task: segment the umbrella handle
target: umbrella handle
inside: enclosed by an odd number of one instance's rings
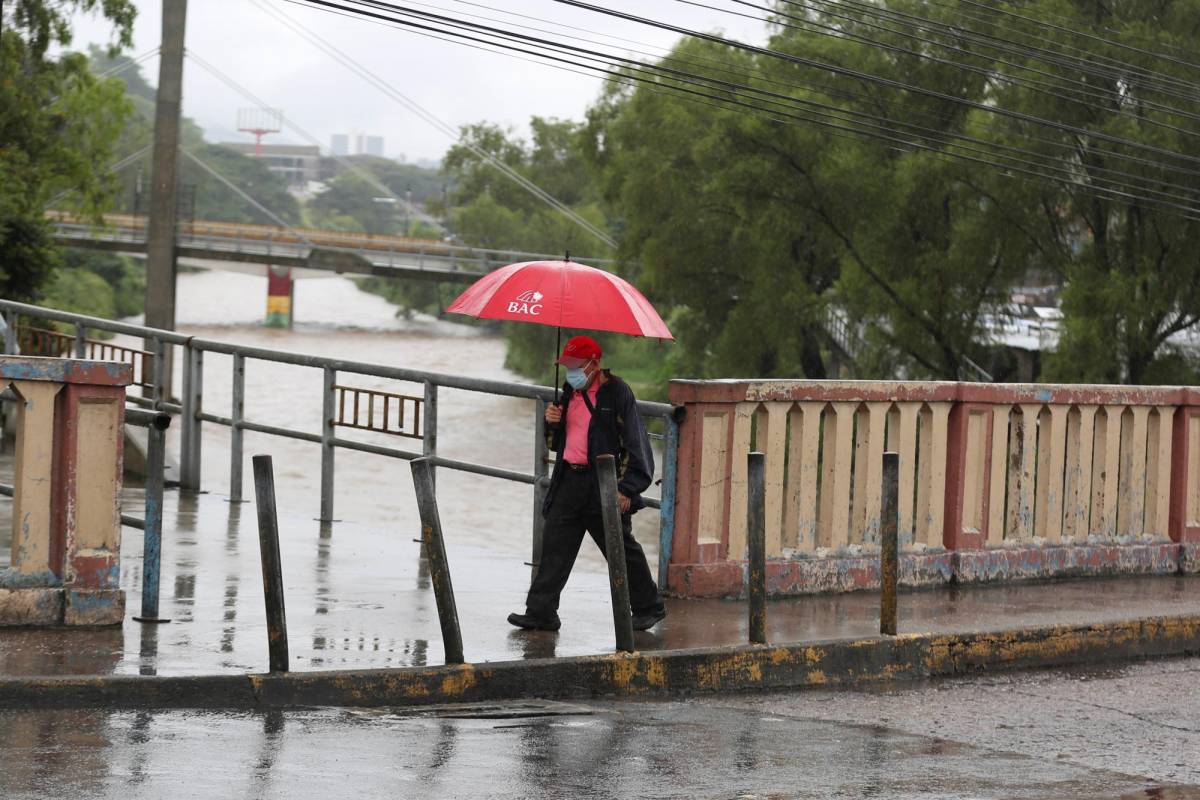
[[[557,342],[555,364],[554,404],[557,405],[559,401],[559,390],[560,386],[559,371],[558,354],[561,353],[561,327],[557,327]]]

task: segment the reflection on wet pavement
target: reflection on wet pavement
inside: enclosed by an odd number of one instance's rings
[[[265,671],[267,654],[255,512],[252,505],[230,505],[220,496],[167,493],[161,612],[171,623],[146,627],[128,618],[137,612],[141,581],[141,537],[123,537],[122,583],[127,592],[127,618],[122,630],[4,630],[0,635],[0,675],[119,674],[167,675]],[[410,531],[346,523],[323,524],[304,516],[280,513],[281,545],[293,670],[399,667],[442,663],[441,636],[427,566]],[[448,549],[468,662],[574,656],[613,651],[607,575],[596,566],[579,564],[563,596],[561,632],[520,632],[505,623],[507,613],[522,608],[528,573],[524,555],[499,553],[455,542],[448,530]],[[901,596],[901,631],[962,631],[1200,612],[1200,577],[1094,580],[913,592]],[[787,642],[877,635],[878,598],[861,593],[780,600],[769,603],[769,640]],[[746,642],[746,607],[742,601],[669,601],[669,618],[652,631],[636,634],[635,644],[642,650],[719,646]]]
[[[1149,798],[1197,800],[1200,789],[1155,783],[1133,775],[972,746],[940,738],[911,735],[882,725],[858,725],[676,702],[598,703],[551,716],[471,719],[416,713],[367,713],[334,709],[252,714],[185,712],[0,712],[1,795],[13,799],[80,794],[92,798],[167,796],[184,786],[192,797],[308,797],[333,796],[427,798],[462,797],[531,798],[685,797],[694,798],[806,797],[955,798]]]

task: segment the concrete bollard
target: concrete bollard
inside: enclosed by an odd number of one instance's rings
[[[169,414],[130,409],[125,410],[127,422],[148,426],[144,512],[144,541],[141,608],[141,614],[133,617],[135,621],[146,623],[165,623],[171,621],[159,617],[162,533],[162,510],[165,451],[165,432],[171,421]]]
[[[255,455],[252,459],[256,498],[260,547],[268,636],[270,672],[287,672],[289,663],[284,597],[272,460],[270,455]]]
[[[444,644],[446,664],[463,664],[464,658],[460,627],[438,510],[434,485],[434,472],[432,460],[427,457],[412,460],[411,467],[422,526],[422,544],[429,566]]]
[[[899,454],[894,452],[884,452],[883,457],[881,530],[881,592],[880,633],[896,636],[898,620],[897,597],[898,571],[898,500]]]
[[[747,521],[749,621],[749,641],[753,644],[763,644],[767,643],[766,630],[766,554],[765,531],[765,453],[752,451],[748,456],[748,498]]]
[[[620,518],[615,460],[611,454],[598,456],[597,463],[602,514],[605,533],[605,550],[609,571],[616,644],[617,651],[634,652],[632,621],[622,525]]]

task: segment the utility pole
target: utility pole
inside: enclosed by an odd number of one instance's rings
[[[147,241],[147,270],[145,304],[146,326],[171,330],[175,329],[177,182],[184,46],[187,0],[162,0],[162,32],[159,75],[157,91]],[[170,395],[172,368],[169,347],[163,360],[161,377],[164,399]]]

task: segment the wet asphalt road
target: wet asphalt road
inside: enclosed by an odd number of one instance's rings
[[[541,717],[462,718],[463,710],[392,713],[387,710],[314,709],[260,714],[181,712],[7,712],[0,715],[0,797],[18,799],[54,796],[100,798],[180,797],[533,798],[852,798],[1200,798],[1200,659],[1180,659],[1107,669],[1024,673],[850,692],[800,692],[636,702],[599,701],[572,705],[550,704]]]

